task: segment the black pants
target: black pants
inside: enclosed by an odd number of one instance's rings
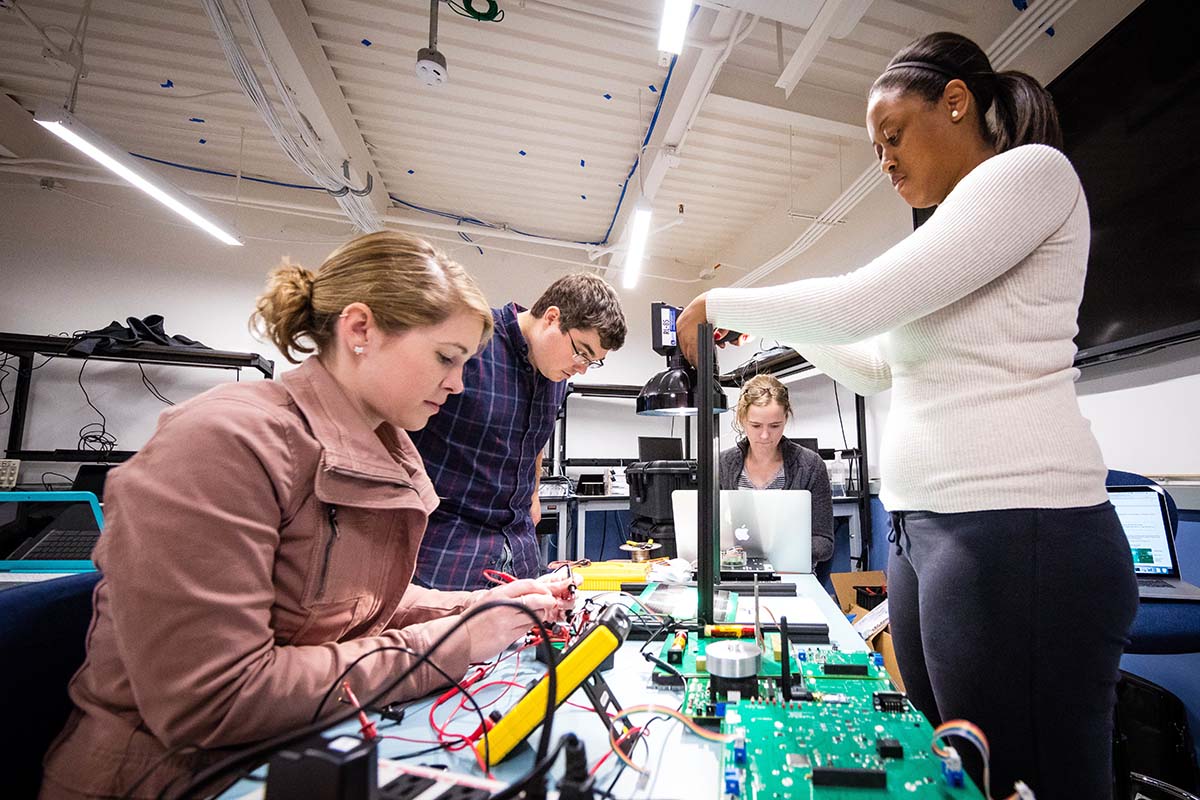
[[[1066,509],[1023,509],[961,513],[901,512],[890,515],[896,549],[889,560],[889,613],[898,663],[910,701],[934,723],[963,718],[980,726],[990,741],[991,789],[995,797],[1009,797],[1015,780],[1024,780],[1041,800],[1110,800],[1112,791],[1111,734],[1119,661],[1139,602],[1129,546],[1112,505]],[[977,784],[982,785],[982,764],[967,741],[951,740]]]

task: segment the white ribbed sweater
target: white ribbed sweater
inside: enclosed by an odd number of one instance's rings
[[[1106,469],[1098,446],[1078,406],[1073,384],[1079,372],[1072,366],[1078,307],[1082,296],[1090,235],[1088,210],[1078,177],[1064,155],[1045,145],[1025,145],[987,159],[960,181],[927,223],[879,257],[850,274],[762,288],[711,290],[706,313],[713,324],[786,342],[837,381],[861,394],[894,390],[880,454],[881,500],[889,510],[925,510],[945,513],[1013,508],[1066,508],[1104,503]]]

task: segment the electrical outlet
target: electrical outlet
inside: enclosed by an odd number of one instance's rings
[[[0,490],[5,491],[10,490],[16,485],[19,469],[20,461],[16,459],[0,459]]]

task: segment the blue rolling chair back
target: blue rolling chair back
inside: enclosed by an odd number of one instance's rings
[[[1157,482],[1139,474],[1109,469],[1106,480],[1106,486],[1160,486]],[[1164,490],[1172,531],[1172,536],[1178,536],[1179,514],[1176,503],[1169,493]]]
[[[68,682],[85,660],[85,641],[92,614],[92,592],[101,575],[96,571],[24,585],[0,592],[0,683],[3,687],[0,697],[0,780],[6,798],[36,798],[42,778],[42,760],[46,750],[63,727],[72,705],[67,693]]]

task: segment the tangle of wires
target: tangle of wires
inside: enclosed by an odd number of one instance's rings
[[[3,360],[0,364],[0,400],[4,405],[0,410],[0,417],[11,411],[11,404],[4,390],[4,383],[11,374],[20,375],[20,358],[10,353],[3,353]],[[61,332],[48,335],[72,338],[72,346],[78,338],[88,331],[78,330],[73,333]],[[41,363],[31,366],[30,372],[38,370],[45,366],[57,356],[51,355],[44,357]],[[10,360],[16,358],[17,365],[10,364]]]
[[[104,414],[92,401],[82,380],[82,375],[89,361],[85,358],[78,374],[77,381],[87,403],[100,417],[99,422],[90,422],[81,427],[78,434],[78,449],[108,453],[115,449],[117,442],[116,438],[107,431],[107,420]]]
[[[487,10],[481,11],[475,8],[473,0],[462,0],[458,3],[453,0],[444,0],[450,9],[460,16],[483,22],[501,22],[504,18],[504,10],[498,8],[497,0],[483,0],[488,6]]]
[[[377,705],[424,664],[428,664],[452,685],[457,683],[431,660],[432,655],[448,641],[462,625],[477,615],[498,607],[512,608],[526,614],[542,633],[548,672],[547,707],[537,747],[535,765],[526,775],[495,796],[495,800],[505,800],[537,784],[544,788],[545,775],[562,746],[562,742],[555,748],[551,747],[553,721],[557,691],[557,671],[548,640],[550,633],[543,622],[530,610],[513,601],[489,601],[475,606],[462,613],[455,625],[440,636],[425,653],[415,654],[417,659],[361,703],[351,700],[349,709],[302,727],[252,745],[230,755],[193,775],[186,786],[169,796],[180,798],[200,795],[205,788],[228,783],[247,774],[279,750],[327,729],[335,727],[361,715],[363,709]],[[363,654],[335,679],[314,714],[314,719],[319,717],[328,698],[343,685],[351,671],[365,658],[379,652],[408,649],[388,645]],[[487,753],[485,725],[481,732]],[[159,795],[165,797],[170,789],[169,784]],[[475,707],[475,711],[482,717],[482,708]],[[450,692],[458,693],[457,687]]]

